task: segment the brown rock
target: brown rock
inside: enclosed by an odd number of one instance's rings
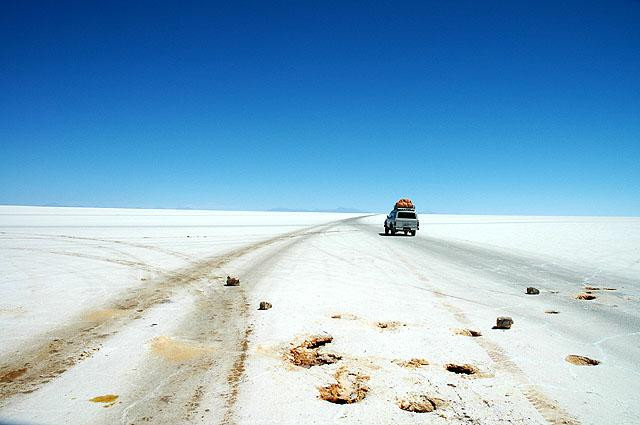
[[[531,295],[537,295],[541,292],[536,288],[532,287],[528,287],[526,291],[526,294]]]
[[[271,308],[272,308],[272,304],[268,302],[264,301],[262,301],[259,306],[259,310],[267,310]]]
[[[493,329],[510,329],[513,323],[514,323],[512,318],[511,317],[501,316],[496,319],[496,326],[493,327]]]
[[[238,278],[234,277],[227,276],[226,282],[225,286],[238,286],[240,285],[240,281]]]

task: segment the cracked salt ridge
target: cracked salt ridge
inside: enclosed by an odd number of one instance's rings
[[[310,367],[335,363],[343,358],[339,355],[333,353],[321,351],[326,345],[331,343],[334,338],[329,335],[319,335],[317,336],[311,336],[307,338],[299,344],[291,348],[286,357],[292,364],[306,368],[310,368]]]
[[[397,404],[400,409],[417,413],[425,413],[432,412],[441,407],[446,406],[447,403],[441,399],[424,395],[410,394],[398,400]]]
[[[365,398],[370,389],[365,383],[371,378],[356,371],[350,371],[347,367],[343,366],[338,369],[334,376],[336,382],[319,388],[319,397],[323,400],[336,404],[351,404],[360,402]]]

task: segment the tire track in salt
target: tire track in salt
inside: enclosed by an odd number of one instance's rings
[[[176,366],[152,360],[146,365],[144,375],[148,378],[137,384],[135,393],[122,395],[123,399],[138,400],[123,410],[120,421],[124,423],[137,423],[145,418],[159,424],[174,424],[204,417],[209,422],[217,421],[225,425],[235,424],[235,409],[239,393],[239,385],[245,373],[245,364],[252,328],[249,322],[250,312],[247,294],[260,282],[265,270],[275,266],[281,256],[285,255],[291,248],[315,235],[331,232],[330,228],[353,219],[346,219],[313,227],[278,245],[275,252],[268,251],[251,259],[250,267],[237,273],[243,284],[238,287],[224,287],[221,282],[204,288],[202,295],[197,301],[196,308],[185,317],[174,333],[200,347],[207,347],[207,352],[195,359],[182,362]],[[213,407],[210,400],[205,409],[199,405],[204,397],[213,398]]]
[[[291,232],[235,249],[227,253],[195,262],[188,266],[154,280],[148,281],[145,286],[136,287],[116,295],[102,310],[85,312],[67,323],[25,344],[13,353],[4,356],[0,361],[0,407],[6,404],[8,400],[15,396],[33,392],[49,381],[100,350],[104,339],[122,330],[128,323],[141,317],[142,313],[154,306],[169,301],[173,291],[206,278],[210,278],[214,272],[232,260],[271,244],[303,235],[318,226]]]
[[[54,235],[35,233],[14,233],[0,232],[3,234],[12,235],[23,235],[29,238],[35,239],[54,240],[73,242],[77,241],[109,243],[128,247],[144,249],[158,252],[167,255],[177,257],[189,262],[193,260],[194,257],[179,252],[164,248],[140,243],[134,242],[130,242],[118,239],[93,238],[80,236],[60,235]]]
[[[6,250],[10,250],[34,252],[38,252],[50,254],[80,258],[120,265],[132,268],[158,273],[164,273],[164,271],[160,269],[143,262],[123,259],[118,259],[83,253],[64,251],[54,251],[45,249],[33,248],[28,248],[8,247],[2,249]]]
[[[551,425],[580,425],[579,421],[557,403],[544,394],[535,384],[531,383],[526,373],[515,364],[499,345],[485,338],[473,338],[473,342],[481,346],[492,360],[497,368],[509,374],[520,387],[522,394],[542,417]],[[415,265],[405,259],[401,253],[387,246],[388,249],[394,252],[394,256],[426,286],[435,296],[444,301],[440,304],[447,309],[462,325],[471,325],[470,321],[463,310],[445,301],[449,296],[431,285],[430,280],[419,271]]]

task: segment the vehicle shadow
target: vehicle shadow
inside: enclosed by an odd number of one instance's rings
[[[412,235],[408,234],[406,235],[403,233],[396,233],[395,235],[389,234],[385,234],[384,232],[380,232],[379,235],[379,236],[390,237],[399,237],[397,236],[405,237],[409,237]]]

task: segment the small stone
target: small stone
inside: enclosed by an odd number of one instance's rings
[[[541,292],[536,288],[532,287],[528,287],[526,291],[526,294],[531,295],[537,295]]]
[[[271,308],[272,308],[272,304],[268,302],[264,301],[261,301],[259,305],[259,310],[267,310]]]
[[[226,282],[225,286],[238,286],[240,285],[240,281],[238,278],[234,277],[227,276]]]
[[[496,320],[496,326],[494,326],[494,329],[510,329],[513,323],[514,323],[512,318],[510,317],[498,317]]]

